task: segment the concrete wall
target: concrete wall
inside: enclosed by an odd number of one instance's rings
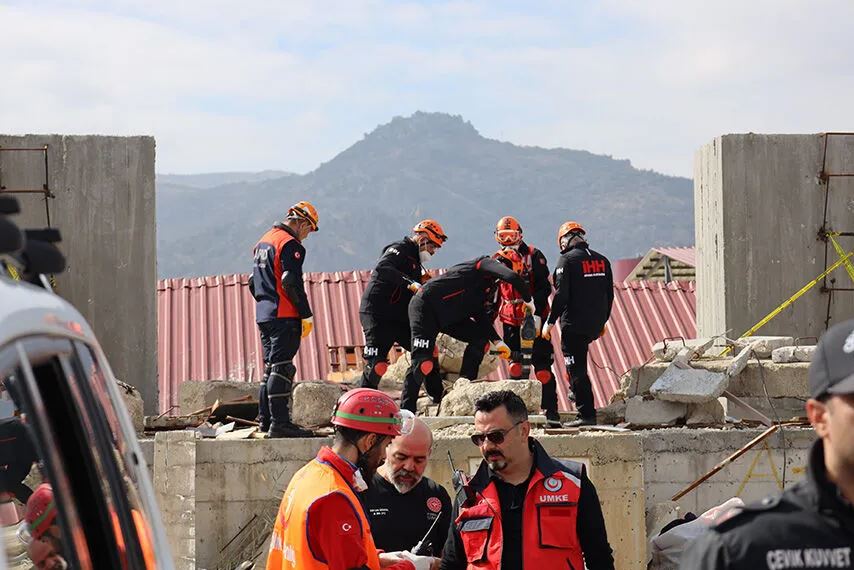
[[[731,329],[731,336],[739,336],[824,270],[824,243],[816,238],[822,224],[827,184],[820,180],[825,135],[774,135],[736,134],[716,138],[696,152],[694,169],[697,260],[697,336],[719,334]],[[797,336],[819,336],[823,330],[829,296],[817,286],[763,328],[758,334],[783,334]],[[854,178],[833,178],[830,183],[828,210],[829,228],[836,231],[854,231]],[[854,173],[854,136],[829,138],[826,171],[830,173]],[[831,309],[832,323],[854,316],[854,291],[840,291],[833,294]],[[854,287],[843,267],[833,274],[837,287]],[[840,243],[848,251],[854,249],[854,237],[839,237]],[[831,246],[828,266],[838,258]]]
[[[273,520],[284,490],[293,474],[316,454],[329,439],[220,441],[195,440],[183,432],[159,433],[154,444],[154,481],[175,556],[186,569],[194,556],[197,568],[214,568],[221,550],[255,514]],[[763,430],[668,429],[620,433],[587,433],[570,436],[546,436],[538,438],[553,456],[585,462],[598,491],[618,569],[641,569],[646,567],[645,509],[672,497]],[[738,494],[747,501],[757,500],[778,490],[782,484],[785,446],[785,480],[788,485],[804,477],[808,449],[814,438],[813,430],[787,428],[783,437],[774,434],[767,443],[749,452],[680,501],[684,510],[699,513]],[[427,474],[451,490],[450,471],[445,454],[450,450],[458,467],[473,470],[480,461],[478,452],[467,438],[437,438]]]
[[[117,377],[139,389],[148,414],[157,409],[156,308],[156,259],[154,170],[155,144],[153,137],[132,137],[27,135],[23,136],[0,136],[0,145],[4,148],[41,147],[48,144],[49,185],[54,197],[48,200],[51,225],[60,229],[64,239],[60,246],[67,259],[68,268],[57,280],[59,293],[77,307],[90,323],[101,342]],[[44,158],[41,152],[0,152],[0,180],[7,189],[41,188],[44,183]],[[14,218],[21,227],[40,228],[48,225],[44,196],[39,194],[18,194],[23,212]]]

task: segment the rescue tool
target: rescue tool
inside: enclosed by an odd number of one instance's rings
[[[422,539],[412,548],[410,552],[415,555],[420,555],[422,548],[426,550],[433,545],[429,542],[426,542],[435,527],[437,523],[440,519],[442,515],[441,509],[437,516]]]

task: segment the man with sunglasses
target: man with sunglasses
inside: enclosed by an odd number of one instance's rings
[[[680,562],[680,568],[691,570],[722,570],[748,568],[854,568],[854,320],[848,320],[829,329],[820,340],[810,364],[808,382],[810,397],[806,403],[806,414],[819,438],[814,444],[810,453],[806,478],[787,489],[781,495],[769,497],[757,504],[749,505],[737,514],[709,530],[693,543]]]
[[[471,439],[480,449],[484,459],[470,483],[471,494],[459,493],[454,508],[454,519],[444,548],[441,570],[461,570],[471,568],[511,570],[566,568],[578,570],[614,570],[614,563],[596,490],[588,478],[583,464],[551,458],[538,441],[531,437],[526,406],[520,397],[511,391],[495,391],[483,396],[475,402],[475,433]],[[493,506],[500,505],[500,512]]]

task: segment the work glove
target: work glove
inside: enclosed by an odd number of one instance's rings
[[[414,566],[416,570],[431,570],[433,563],[435,559],[429,556],[421,556],[412,554],[408,552],[401,552],[401,557],[411,562]]]
[[[511,356],[511,350],[507,344],[502,340],[498,340],[500,341],[493,342],[493,352],[497,354],[500,358],[506,360],[510,360]]]
[[[313,317],[310,316],[301,320],[301,338],[305,338],[312,332],[313,328]]]
[[[536,315],[533,316],[533,317],[536,334],[538,336],[539,336],[542,329],[542,318]]]
[[[418,283],[413,281],[408,284],[407,287],[412,293],[417,293],[421,288],[421,284]]]
[[[543,339],[547,340],[551,340],[551,336],[550,331],[553,325],[547,322],[542,328],[540,335]]]
[[[608,331],[607,324],[603,326],[603,328],[600,333],[598,338],[601,338],[606,335]]]

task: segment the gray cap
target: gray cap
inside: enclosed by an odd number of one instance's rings
[[[854,320],[849,320],[834,326],[827,330],[820,340],[809,369],[809,385],[811,398],[818,398],[827,394],[854,394]]]

